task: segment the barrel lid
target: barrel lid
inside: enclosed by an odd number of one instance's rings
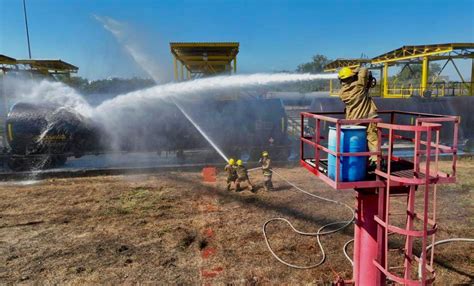
[[[342,125],[341,128],[343,130],[364,130],[368,127],[361,125]],[[336,130],[336,128],[335,126],[331,126],[328,128],[335,130]]]

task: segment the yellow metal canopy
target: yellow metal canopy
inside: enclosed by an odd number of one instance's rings
[[[9,57],[5,55],[0,54],[0,65],[11,65],[16,64],[16,59]]]
[[[7,68],[4,68],[4,70],[11,70],[11,69],[27,71],[36,71],[45,74],[64,74],[77,73],[78,67],[68,63],[61,60],[44,60],[30,59],[20,60],[4,55],[0,55],[0,65],[7,65],[11,67]]]
[[[424,45],[408,46],[404,46],[373,58],[372,60],[372,64],[376,64],[390,62],[396,62],[406,60],[422,59],[424,57],[428,57],[432,60],[446,59],[448,56],[447,54],[453,52],[449,56],[449,58],[472,58],[474,54],[474,43],[449,43],[445,44]]]
[[[452,63],[461,80],[459,89],[461,94],[467,94],[474,95],[474,43],[447,43],[445,44],[417,45],[404,46],[375,57],[371,59],[338,59],[325,66],[325,72],[333,72],[343,67],[353,68],[359,66],[364,65],[372,69],[380,69],[381,71],[379,80],[381,89],[380,94],[385,97],[404,97],[403,91],[411,95],[415,92],[421,96],[426,96],[434,86],[441,73],[448,63]],[[414,87],[411,85],[407,88],[403,86],[399,87],[389,83],[389,66],[395,66],[400,64],[404,65],[402,70],[407,67],[411,70],[409,65],[414,64],[421,64],[422,70],[420,87]],[[472,59],[471,78],[470,83],[465,80],[453,59]],[[438,73],[429,83],[429,63],[433,61],[440,61],[445,59],[446,62]],[[332,80],[330,83],[330,94],[335,94],[332,89]]]
[[[184,79],[184,74],[183,67],[187,69],[188,78],[192,75],[205,75],[236,71],[236,57],[239,51],[239,43],[235,42],[177,42],[173,43],[170,43],[171,52],[174,57],[175,79],[179,80],[178,73],[177,61],[181,62],[181,79]]]
[[[25,65],[29,65],[32,69],[46,72],[55,74],[62,73],[75,73],[78,71],[78,67],[68,63],[61,60],[36,60],[32,59],[34,60],[17,60],[17,63],[20,64]]]

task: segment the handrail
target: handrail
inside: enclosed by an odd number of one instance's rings
[[[372,156],[383,157],[382,146],[377,151],[369,152],[340,152],[340,137],[336,138],[336,150],[332,150],[322,145],[321,140],[328,139],[321,135],[321,128],[322,123],[327,123],[334,124],[336,128],[336,135],[340,132],[342,125],[349,124],[357,125],[361,124],[376,123],[378,128],[379,138],[387,140],[387,136],[382,132],[384,129],[393,131],[392,138],[392,145],[394,140],[402,140],[436,149],[438,153],[451,154],[455,156],[457,152],[457,140],[453,141],[453,145],[449,146],[438,143],[429,142],[406,135],[397,134],[394,132],[409,132],[413,134],[419,133],[439,132],[443,126],[441,123],[451,122],[457,126],[461,119],[457,116],[432,114],[406,111],[390,110],[380,110],[378,114],[391,116],[390,123],[382,122],[381,118],[350,120],[342,118],[338,118],[330,115],[341,116],[344,112],[337,111],[315,112],[301,112],[301,151],[300,155],[302,164],[306,163],[305,145],[311,146],[315,152],[313,171],[317,176],[321,157],[320,152],[336,157],[336,171],[334,183],[336,189],[342,186],[340,178],[339,162],[341,157]],[[379,170],[375,174],[398,183],[399,184],[416,185],[423,184],[426,180],[418,178],[403,178],[387,174]],[[416,116],[415,125],[408,125],[396,124],[396,115],[409,116]],[[437,183],[439,178],[449,178],[448,182],[443,179],[442,183],[450,182],[454,180],[455,168],[454,165],[452,174],[438,174],[427,180],[431,183]],[[435,154],[419,147],[413,156],[418,156],[422,155],[431,156]],[[314,133],[310,132],[310,136],[307,135],[307,127],[310,122],[304,119],[313,119],[315,123],[314,129]],[[366,183],[360,184],[354,183],[354,186],[364,186],[371,185]],[[344,182],[344,187],[349,186],[351,182]],[[392,160],[396,160],[397,157],[391,155]]]

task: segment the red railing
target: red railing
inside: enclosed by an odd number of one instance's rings
[[[343,112],[320,112],[316,113],[306,112],[301,112],[300,164],[335,189],[341,190],[345,189],[383,187],[386,183],[381,180],[377,180],[376,176],[363,181],[347,182],[341,181],[340,166],[340,156],[348,157],[353,156],[367,156],[376,155],[379,161],[378,167],[383,159],[386,163],[390,154],[390,162],[394,161],[400,163],[407,162],[419,166],[419,161],[410,161],[393,154],[395,140],[413,144],[414,149],[414,156],[426,155],[426,151],[420,149],[419,145],[427,146],[427,140],[417,140],[415,134],[426,133],[430,129],[427,124],[442,124],[449,123],[453,124],[452,142],[449,146],[438,143],[429,145],[437,150],[429,156],[441,154],[452,154],[452,173],[448,174],[438,171],[438,183],[450,183],[454,182],[457,153],[457,136],[459,128],[459,117],[421,113],[397,111],[379,111],[380,116],[389,117],[389,123],[384,123],[382,118],[350,120],[338,118],[343,116]],[[376,123],[379,136],[377,152],[359,152],[353,153],[341,152],[340,139],[341,125],[356,125]],[[332,179],[319,169],[325,153],[336,157],[335,179]],[[334,125],[336,132],[336,151],[331,150],[320,142],[326,139],[322,126]],[[420,183],[420,181],[411,181],[406,178],[393,178],[393,186],[403,186],[409,182]],[[398,118],[407,117],[415,118],[412,125],[402,124],[397,124]],[[308,156],[305,151],[305,146],[312,146],[315,156]],[[391,147],[387,155],[382,153],[382,142]],[[308,119],[314,120],[314,126],[308,126]],[[312,130],[312,134],[308,134],[307,130]],[[380,169],[375,173],[380,176]],[[391,131],[392,137],[388,138]],[[402,132],[405,134],[395,134]]]
[[[457,145],[460,119],[456,116],[448,116],[420,113],[396,111],[379,111],[380,118],[373,119],[351,120],[342,119],[343,112],[301,113],[301,139],[300,164],[335,189],[355,189],[364,193],[373,193],[378,197],[377,212],[373,219],[377,225],[377,233],[378,257],[372,261],[381,276],[405,285],[429,285],[436,279],[433,267],[434,249],[428,259],[427,255],[428,237],[434,244],[437,229],[436,218],[436,193],[438,184],[456,182]],[[355,125],[377,123],[378,144],[376,152],[342,153],[340,144],[341,129],[344,124]],[[377,155],[377,166],[371,177],[363,181],[349,182],[342,182],[340,171],[340,156],[370,156]],[[402,276],[394,274],[389,266],[389,233],[406,236],[403,252],[404,266],[394,268],[403,269]],[[405,229],[391,224],[390,215],[395,215],[390,210],[390,199],[396,195],[407,195],[406,217]],[[327,139],[322,133],[325,125],[334,124],[336,131],[336,152],[322,145],[322,140]],[[335,179],[331,179],[320,167],[323,160],[321,156],[325,153],[336,157]],[[411,156],[395,156],[395,141],[409,143],[414,152],[411,160],[406,158]],[[439,170],[439,154],[451,155],[451,171],[446,173]],[[415,210],[415,193],[419,186],[425,186],[421,191],[423,195],[422,209],[418,214]],[[413,239],[422,239],[422,250],[420,258],[413,254]],[[412,261],[418,262],[420,267],[420,279],[412,279]],[[306,145],[314,149],[314,156],[305,155]],[[440,138],[441,131],[448,137],[447,143],[442,144]],[[421,229],[415,229],[415,219],[421,222]],[[308,127],[309,120],[314,120],[314,126]],[[355,250],[355,264],[358,257]],[[360,271],[355,267],[355,273]]]

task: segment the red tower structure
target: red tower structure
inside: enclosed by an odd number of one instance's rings
[[[434,248],[428,258],[426,249],[428,245],[434,241],[437,228],[436,219],[436,193],[438,184],[454,183],[456,179],[456,169],[458,128],[460,120],[458,116],[449,116],[397,111],[380,111],[380,118],[355,120],[345,120],[342,112],[301,113],[301,143],[300,164],[336,190],[356,190],[356,217],[354,234],[353,277],[344,283],[367,286],[385,285],[388,280],[406,285],[429,285],[435,280],[433,265]],[[378,131],[378,148],[376,152],[342,153],[340,143],[342,125],[354,125],[376,123]],[[365,181],[345,182],[341,181],[340,166],[342,157],[378,155],[376,171],[369,172]],[[325,147],[326,134],[329,124],[336,128],[336,152]],[[336,177],[332,180],[327,173],[328,168],[327,159],[328,153],[336,157]],[[445,173],[440,170],[438,164],[440,154],[452,160],[451,169]],[[415,242],[421,246],[419,258],[413,252]],[[399,142],[404,142],[404,150],[399,150]],[[398,202],[395,209],[393,201],[402,199],[403,203]],[[397,213],[403,205],[403,211]]]

